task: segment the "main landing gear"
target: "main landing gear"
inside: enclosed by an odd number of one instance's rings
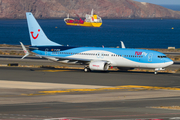
[[[84,72],[90,72],[91,71],[89,67],[87,66],[84,67]]]

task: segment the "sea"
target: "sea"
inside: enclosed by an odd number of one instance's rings
[[[78,46],[101,47],[114,47],[121,46],[120,41],[123,41],[127,48],[166,48],[171,47],[180,48],[180,19],[103,19],[102,26],[98,28],[90,27],[71,26],[67,26],[62,19],[37,19],[38,22],[48,38],[53,41],[59,43],[63,45],[74,46]],[[19,41],[26,45],[30,45],[30,38],[26,20],[0,20],[0,44],[20,45]]]

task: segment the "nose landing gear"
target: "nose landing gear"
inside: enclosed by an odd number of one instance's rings
[[[154,74],[157,75],[159,70],[160,71],[165,70],[165,68],[164,68],[155,68],[155,70]]]
[[[154,74],[157,75],[158,71],[155,71]]]

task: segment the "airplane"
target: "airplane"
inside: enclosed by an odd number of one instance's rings
[[[133,68],[151,68],[155,70],[154,74],[156,74],[161,70],[165,70],[164,68],[173,64],[173,61],[164,54],[163,53],[151,50],[125,48],[125,44],[121,41],[122,48],[118,48],[98,47],[80,47],[64,46],[53,41],[49,40],[36,20],[31,12],[26,12],[27,21],[29,32],[31,44],[31,46],[29,46],[29,50],[36,54],[40,57],[42,58],[46,58],[50,60],[59,62],[63,63],[78,64],[84,65],[84,70],[85,72],[94,71],[107,71],[111,68],[116,67],[121,70],[129,70]],[[22,59],[26,57],[30,54],[23,44],[24,43],[20,42],[25,54]]]

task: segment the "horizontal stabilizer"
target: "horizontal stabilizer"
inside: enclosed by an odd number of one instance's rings
[[[20,42],[21,45],[25,54],[21,59],[23,59],[29,55],[29,53],[25,46],[24,46],[22,42]]]

